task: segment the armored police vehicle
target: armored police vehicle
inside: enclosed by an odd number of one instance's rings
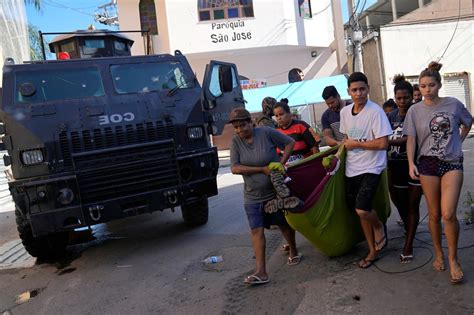
[[[3,84],[0,117],[0,131],[8,154],[4,156],[10,191],[16,206],[16,218],[19,234],[27,251],[34,257],[48,258],[62,252],[67,245],[70,231],[128,216],[180,206],[184,221],[191,225],[205,224],[208,220],[208,197],[217,194],[218,157],[216,148],[211,145],[210,136],[220,134],[231,110],[244,105],[235,65],[216,61],[209,62],[201,87],[185,56],[180,53],[142,56],[130,56],[130,41],[120,34],[92,31],[59,37],[50,48],[63,60],[36,61],[18,65],[11,59],[6,60],[3,67]]]

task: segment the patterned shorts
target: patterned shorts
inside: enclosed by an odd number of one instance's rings
[[[463,170],[463,157],[456,161],[448,161],[450,162],[440,160],[438,157],[432,156],[422,156],[419,158],[418,169],[420,175],[431,176],[436,176],[441,177],[450,171],[457,170]]]

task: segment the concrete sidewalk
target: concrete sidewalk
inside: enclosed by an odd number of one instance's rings
[[[220,150],[218,151],[219,163],[219,167],[226,167],[230,166],[230,150]]]

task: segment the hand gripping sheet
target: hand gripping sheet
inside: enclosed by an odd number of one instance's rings
[[[345,150],[339,150],[335,147],[309,157],[289,167],[286,174],[292,179],[287,184],[294,195],[305,201],[304,207],[296,213],[287,213],[286,218],[291,227],[300,233],[324,254],[331,257],[345,254],[356,244],[364,240],[363,234],[358,217],[354,210],[348,210],[345,198],[345,181],[344,177],[345,161]],[[385,223],[390,214],[390,203],[388,191],[387,173],[385,169],[382,175],[373,204],[380,220]],[[322,165],[323,158],[338,152],[339,158],[339,167],[330,173]]]

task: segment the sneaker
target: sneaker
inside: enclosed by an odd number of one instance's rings
[[[278,198],[278,197],[269,201],[265,204],[264,211],[268,213],[274,213],[281,210],[285,211],[294,212],[295,212],[301,208],[304,204],[299,198],[295,197],[291,196],[293,197],[282,198]]]
[[[285,185],[285,180],[284,175],[277,171],[272,171],[270,175],[270,178],[278,196],[278,197],[282,198],[286,198],[290,196],[290,191],[286,184]]]

